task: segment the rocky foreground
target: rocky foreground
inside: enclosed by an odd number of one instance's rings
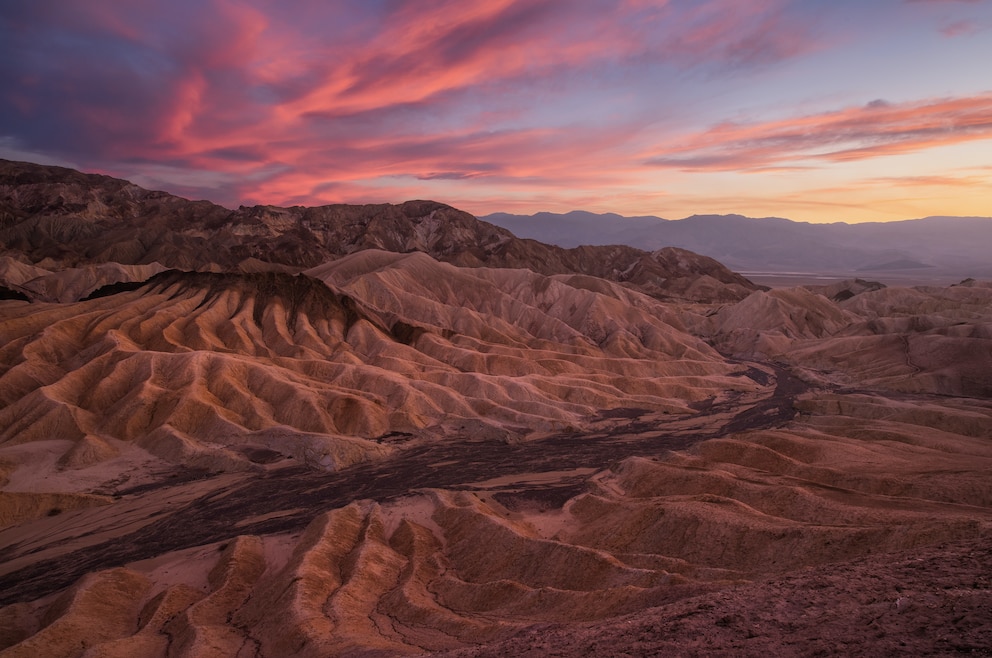
[[[11,293],[0,310],[0,656],[563,655],[980,655],[992,646],[992,583],[992,285],[971,281],[947,287],[891,288],[857,280],[818,288],[762,290],[685,252],[636,253],[642,267],[593,276],[574,254],[519,240],[438,204],[326,209],[217,209],[74,171],[4,165],[1,282]],[[434,236],[422,244],[364,244],[323,253],[355,223],[354,236]],[[450,239],[463,229],[490,233],[525,261],[496,262],[500,249]],[[299,237],[299,226],[319,215],[323,230]],[[286,248],[252,252],[278,235]],[[142,244],[118,253],[125,236]]]

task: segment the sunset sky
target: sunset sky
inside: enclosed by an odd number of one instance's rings
[[[0,158],[55,164],[127,178],[143,186],[235,207],[241,204],[309,205],[435,199],[474,213],[584,210],[677,218],[697,213],[735,213],[813,221],[881,221],[937,215],[992,215],[992,0],[377,0],[277,2],[273,0],[4,0],[0,13]]]

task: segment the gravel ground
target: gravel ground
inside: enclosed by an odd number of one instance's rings
[[[534,626],[500,643],[433,655],[451,658],[581,656],[608,658],[643,656],[921,656],[992,655],[992,537],[923,547],[909,552],[874,556],[855,561],[806,569],[781,578],[744,584],[604,622],[588,624]]]

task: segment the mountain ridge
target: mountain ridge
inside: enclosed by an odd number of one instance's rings
[[[6,256],[48,269],[83,267],[110,262],[190,270],[242,271],[264,269],[300,271],[367,248],[403,253],[418,250],[457,266],[526,268],[541,274],[582,274],[624,283],[660,298],[721,295],[724,299],[741,299],[759,287],[712,259],[669,248],[649,252],[627,246],[562,248],[516,237],[510,232],[450,206],[434,201],[408,201],[402,204],[332,205],[313,207],[243,206],[233,211],[206,201],[190,201],[163,192],[149,191],[122,180],[60,168],[0,161],[0,257]],[[8,287],[24,284],[7,280]]]
[[[662,243],[709,256],[738,271],[835,273],[839,279],[854,272],[881,269],[876,266],[902,261],[916,262],[933,267],[933,275],[960,279],[970,277],[986,278],[992,274],[992,267],[985,257],[985,246],[992,243],[992,218],[939,216],[890,222],[844,223],[808,223],[777,217],[752,218],[737,214],[719,215],[695,215],[675,220],[651,216],[624,217],[613,213],[600,214],[582,211],[560,214],[542,212],[531,215],[496,213],[485,215],[482,219],[509,229],[518,235],[568,247],[577,242],[592,244],[635,244],[648,249]]]

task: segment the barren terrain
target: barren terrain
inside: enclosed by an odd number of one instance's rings
[[[239,210],[258,220],[254,235],[293,235],[290,224],[321,215],[326,236],[348,233],[334,218],[365,221],[381,244],[433,227],[429,243],[397,252],[372,243],[314,262],[265,260],[271,253],[199,264],[152,263],[149,247],[127,262],[57,242],[82,226],[94,245],[114,226],[128,235],[143,212],[154,226],[153,201],[169,206],[167,226],[185,216],[187,230],[205,218],[234,245],[216,207],[194,207],[107,179],[82,179],[44,168],[8,175],[0,268],[4,285],[27,298],[0,302],[0,656],[28,656],[637,655],[946,655],[989,652],[992,641],[992,586],[988,574],[992,520],[992,285],[971,281],[948,287],[888,288],[865,280],[763,291],[683,251],[639,254],[643,277],[590,275],[573,256],[524,243],[528,253],[557,254],[554,267],[469,259],[477,245],[444,237],[447,221],[476,236],[470,218],[431,206],[382,209]],[[48,256],[22,248],[29,235],[42,235]]]

